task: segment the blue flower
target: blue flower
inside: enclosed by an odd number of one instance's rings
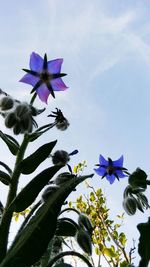
[[[36,92],[41,100],[42,101],[46,103],[47,103],[48,96],[51,94],[55,98],[54,91],[63,91],[67,89],[67,87],[62,80],[61,77],[65,76],[67,74],[61,73],[60,74],[61,68],[61,66],[63,62],[63,59],[57,59],[49,61],[47,61],[47,56],[45,53],[44,59],[39,55],[34,52],[33,52],[30,57],[30,70],[26,69],[23,69],[27,74],[23,76],[23,78],[19,81],[21,82],[29,84],[33,86],[31,93]]]
[[[118,160],[112,161],[111,157],[110,159],[109,157],[107,161],[101,154],[99,157],[99,164],[97,164],[95,165],[100,167],[96,169],[94,169],[96,173],[100,176],[102,176],[102,180],[105,176],[109,182],[110,184],[114,183],[115,179],[119,180],[119,178],[123,178],[127,176],[130,173],[128,173],[126,168],[123,167],[123,156],[121,156]]]

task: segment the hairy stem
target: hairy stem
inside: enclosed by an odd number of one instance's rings
[[[52,267],[53,264],[59,259],[65,256],[76,256],[83,260],[87,265],[89,267],[93,267],[93,266],[88,260],[86,257],[79,253],[74,251],[66,251],[64,252],[63,252],[59,254],[49,261],[48,265],[46,266],[48,267]]]
[[[13,213],[13,206],[10,206],[11,203],[14,199],[16,197],[18,185],[18,181],[21,173],[20,170],[20,163],[22,160],[28,144],[28,136],[25,134],[21,145],[17,155],[16,158],[16,160],[13,172],[11,178],[11,183],[9,187],[8,198],[7,196],[7,201],[3,215],[0,227],[0,262],[2,261],[6,254],[7,250],[8,239],[10,226]]]

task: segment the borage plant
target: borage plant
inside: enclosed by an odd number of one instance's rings
[[[80,183],[86,179],[91,178],[93,174],[84,176],[72,175],[70,166],[68,162],[71,156],[77,153],[77,150],[69,153],[63,150],[59,150],[53,153],[52,151],[56,144],[57,140],[52,141],[44,144],[27,157],[25,155],[27,149],[31,142],[34,142],[46,132],[55,127],[60,130],[65,130],[69,127],[69,122],[64,116],[61,110],[56,108],[49,116],[54,122],[38,127],[35,117],[44,112],[45,108],[39,110],[34,105],[37,94],[43,102],[47,103],[49,95],[55,96],[54,91],[65,91],[67,88],[62,79],[66,74],[60,72],[63,59],[59,59],[48,61],[46,53],[44,59],[37,54],[33,52],[30,58],[30,69],[24,69],[27,73],[20,81],[34,86],[31,91],[33,95],[29,103],[23,102],[10,96],[1,90],[1,102],[0,100],[1,115],[3,116],[6,127],[11,129],[15,135],[22,134],[23,138],[21,145],[13,136],[4,133],[0,130],[0,136],[16,159],[13,170],[6,163],[1,161],[0,164],[6,171],[0,171],[0,181],[9,187],[7,201],[5,207],[1,204],[0,210],[1,214],[0,235],[0,267],[28,267],[34,265],[40,259],[47,249],[56,232],[56,227],[58,223],[58,217],[61,211],[62,206],[68,196],[76,187]],[[10,247],[8,247],[9,235],[13,214],[20,213],[26,210],[30,206],[29,212],[17,233]],[[42,162],[46,160],[50,155],[53,162],[51,166],[45,169],[35,176],[33,173]],[[27,175],[33,175],[29,183],[18,193],[18,186],[20,178],[22,174]],[[44,187],[46,187],[41,200],[36,200],[39,194]],[[65,165],[69,171],[57,174]],[[77,256],[83,258],[82,255],[77,254]],[[88,259],[84,261],[88,264]]]

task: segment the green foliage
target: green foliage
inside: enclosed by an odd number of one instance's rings
[[[77,230],[74,224],[66,218],[62,218],[58,220],[57,223],[56,233],[54,233],[58,236],[75,236],[77,231]]]
[[[25,174],[29,174],[35,171],[38,166],[49,156],[52,150],[56,144],[57,140],[49,143],[47,143],[45,144],[39,148],[33,153],[22,161],[20,165],[21,173]]]
[[[147,223],[143,223],[139,224],[138,225],[137,227],[140,233],[139,244],[138,248],[138,252],[141,257],[141,259],[139,267],[147,267],[149,263],[150,259],[150,237],[149,239],[150,235],[150,216]]]
[[[12,204],[14,207],[14,211],[16,212],[20,212],[24,210],[31,205],[38,195],[45,185],[47,185],[49,181],[63,166],[59,165],[60,166],[53,166],[49,168],[46,169],[40,173],[27,184],[17,196],[14,200]]]
[[[12,266],[19,267],[23,262],[26,267],[29,267],[39,259],[45,251],[50,241],[53,237],[55,233],[57,222],[57,218],[60,211],[62,205],[67,197],[78,184],[82,182],[86,179],[92,177],[93,175],[86,176],[76,177],[67,182],[64,186],[59,188],[52,196],[50,196],[46,203],[43,204],[37,211],[35,215],[15,240],[10,249],[6,257],[2,263],[1,262],[1,267],[10,267]]]
[[[0,180],[3,184],[8,185],[10,184],[11,180],[10,176],[6,173],[0,170]]]
[[[126,266],[125,263],[130,264],[130,259],[128,255],[125,250],[126,241],[127,241],[125,234],[123,232],[119,232],[119,228],[121,227],[121,223],[124,214],[120,215],[117,215],[118,220],[120,220],[120,223],[116,223],[110,218],[109,214],[109,210],[106,204],[106,199],[103,194],[101,188],[95,191],[93,187],[89,195],[84,201],[83,196],[78,197],[76,202],[76,206],[80,212],[86,214],[89,218],[94,228],[92,237],[93,243],[95,247],[95,251],[96,255],[103,256],[107,262],[109,262],[110,266],[118,266],[119,263],[121,267]],[[71,207],[71,202],[70,205]]]
[[[19,143],[15,140],[16,139],[7,134],[4,134],[1,130],[0,132],[0,136],[1,138],[5,143],[9,149],[10,151],[13,155],[17,155],[19,148],[19,146],[20,148]]]

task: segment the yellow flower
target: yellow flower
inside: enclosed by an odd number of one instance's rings
[[[30,212],[31,208],[28,208],[23,211],[21,212],[15,212],[13,213],[13,217],[15,220],[17,222],[19,218],[19,216],[23,216],[25,218],[28,213]]]

